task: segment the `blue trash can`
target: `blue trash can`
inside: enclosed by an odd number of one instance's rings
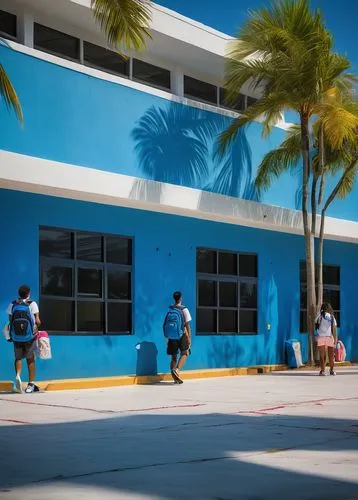
[[[290,339],[285,342],[287,356],[288,366],[291,368],[298,368],[302,366],[303,366],[301,348],[300,340],[299,342],[297,339]]]

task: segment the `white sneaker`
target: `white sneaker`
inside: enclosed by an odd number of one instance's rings
[[[15,381],[15,392],[21,394],[23,392],[22,387],[22,383],[21,379],[19,375],[17,375]]]

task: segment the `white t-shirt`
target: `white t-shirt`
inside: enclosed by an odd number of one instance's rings
[[[186,325],[187,324],[192,320],[192,319],[191,315],[188,309],[188,307],[187,309],[186,307],[182,310]]]
[[[39,309],[37,303],[34,301],[32,301],[31,304],[29,304],[30,313],[32,317],[33,323],[35,325],[36,325],[35,318],[35,314],[37,314],[39,313]],[[6,311],[8,315],[12,315],[12,311],[13,305],[14,304],[10,303]],[[27,300],[29,300],[28,298]]]
[[[320,314],[318,315],[316,319],[316,323],[318,322],[319,323],[318,336],[327,337],[329,337],[333,335],[332,328],[332,319],[333,321],[334,326],[338,326],[336,320],[331,314],[326,312],[324,315]]]

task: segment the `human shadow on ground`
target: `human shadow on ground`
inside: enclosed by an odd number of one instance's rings
[[[137,415],[123,409],[123,416],[113,414],[113,410],[92,410],[94,420],[49,424],[9,425],[0,427],[0,441],[2,445],[0,460],[0,494],[10,493],[13,488],[27,486],[38,489],[38,498],[47,498],[53,488],[87,488],[124,495],[131,494],[144,495],[149,498],[183,500],[189,498],[201,499],[250,500],[278,498],[351,500],[358,497],[358,484],[353,481],[335,478],[334,460],[340,460],[339,452],[344,452],[349,467],[348,458],[358,449],[358,433],[357,422],[353,420],[296,416],[200,413],[194,413],[196,405],[187,403],[181,408],[175,405],[170,411],[153,408]],[[37,404],[44,401],[33,398],[29,404]],[[83,409],[83,418],[88,417],[89,411]],[[309,452],[302,460],[302,451]],[[336,453],[327,460],[327,453]],[[16,401],[18,405],[29,403]]]

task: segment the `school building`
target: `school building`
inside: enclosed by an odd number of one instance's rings
[[[232,109],[226,103],[224,89],[224,57],[231,37],[165,8],[153,4],[152,38],[143,53],[132,53],[125,59],[109,49],[93,18],[88,0],[0,0],[0,30],[7,43],[0,45],[0,61],[8,73],[21,100],[24,116],[23,127],[2,103],[0,110],[2,129],[0,135],[0,225],[2,235],[0,249],[0,320],[5,324],[7,304],[16,297],[18,285],[29,284],[33,299],[38,301],[44,328],[51,334],[53,361],[38,361],[37,380],[155,374],[169,371],[161,323],[175,290],[181,290],[192,317],[192,353],[185,368],[192,370],[285,364],[285,340],[296,338],[302,342],[303,356],[307,360],[307,336],[305,324],[305,257],[300,208],[299,174],[284,174],[266,193],[258,194],[253,183],[261,158],[284,138],[288,125],[283,118],[268,139],[262,139],[260,122],[242,131],[221,161],[215,153],[217,135],[259,94],[249,87],[241,89],[240,99]],[[349,360],[358,360],[357,284],[358,280],[358,187],[346,200],[336,201],[329,212],[324,258],[325,299],[333,304]],[[13,377],[13,347],[3,341],[0,353],[0,381]]]

